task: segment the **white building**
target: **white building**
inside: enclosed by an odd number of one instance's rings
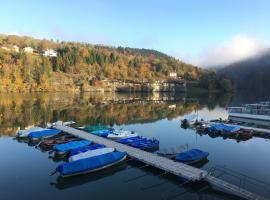
[[[19,52],[19,47],[17,45],[13,45],[13,49],[15,52]]]
[[[22,50],[26,53],[33,53],[34,49],[30,47],[26,47]]]
[[[175,72],[170,72],[169,75],[170,78],[177,78],[177,73]]]
[[[57,52],[51,49],[46,49],[48,50],[44,51],[43,56],[53,57],[57,57]]]

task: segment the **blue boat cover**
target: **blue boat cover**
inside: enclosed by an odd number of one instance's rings
[[[61,133],[61,131],[60,130],[52,129],[47,129],[43,128],[45,129],[40,131],[35,131],[31,132],[28,136],[30,138],[40,138],[48,136],[55,135]]]
[[[133,137],[125,138],[117,140],[117,142],[124,144],[128,144],[133,142],[136,141],[143,139],[141,136],[135,136]]]
[[[52,148],[56,151],[63,152],[67,152],[67,151],[75,149],[81,147],[87,146],[91,144],[91,142],[87,140],[82,140],[78,141],[72,141],[62,144],[53,145],[55,146]]]
[[[207,157],[209,154],[208,152],[204,152],[198,149],[193,149],[177,154],[175,160],[180,162],[187,163],[188,163],[201,160]]]
[[[143,149],[155,148],[159,147],[159,141],[157,140],[153,140],[145,138],[144,139],[135,141],[128,144],[129,145],[136,148]]]
[[[112,133],[112,130],[108,129],[104,129],[102,130],[92,131],[91,134],[97,135],[103,137],[107,137],[108,135],[108,134]]]
[[[208,128],[209,131],[224,131],[230,133],[236,132],[236,131],[240,130],[240,126],[234,125],[228,125],[220,123],[221,124],[216,124]]]
[[[62,176],[73,175],[85,172],[89,172],[92,170],[98,169],[117,162],[123,159],[126,155],[126,153],[124,152],[112,152],[110,153],[109,153],[84,159],[77,160],[69,163],[60,164],[56,169],[60,174]]]
[[[72,150],[70,154],[70,156],[76,155],[80,153],[87,152],[85,151],[93,150],[101,148],[105,148],[106,146],[102,144],[94,144],[92,145],[86,146],[77,148]]]

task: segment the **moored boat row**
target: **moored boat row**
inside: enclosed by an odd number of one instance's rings
[[[61,177],[69,177],[89,173],[107,168],[117,164],[125,160],[128,155],[124,152],[118,152],[113,148],[107,147],[102,144],[98,144],[88,140],[84,140],[55,129],[37,127],[33,127],[25,130],[18,131],[17,138],[24,138],[33,139],[39,143],[35,146],[52,154],[53,153],[54,157],[61,158],[63,162],[56,168],[55,172],[59,173]],[[120,129],[108,128],[104,129],[105,126],[96,126],[92,128],[90,126],[86,126],[89,134],[93,134],[110,139],[123,144],[146,151],[155,151],[159,149],[159,141],[155,139],[151,139],[140,136],[133,132]],[[193,164],[193,162],[198,162],[207,158],[208,154],[201,151],[194,156],[194,151],[188,151],[177,154],[174,160],[188,164]],[[190,160],[180,159],[185,157]],[[194,157],[187,157],[191,154]],[[81,126],[79,129],[83,129]]]

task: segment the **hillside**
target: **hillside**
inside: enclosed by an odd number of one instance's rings
[[[211,77],[217,80],[215,75],[208,76],[209,72],[176,59],[165,54],[154,50],[104,46],[100,45],[93,45],[85,43],[64,42],[34,39],[30,37],[23,37],[11,35],[0,35],[0,91],[38,91],[75,90],[78,85],[85,86],[89,85],[92,79],[96,80],[94,85],[100,85],[102,79],[141,80],[160,80],[167,79],[170,72],[176,72],[178,77],[188,80],[200,80],[206,77]],[[207,81],[206,87],[212,81]]]
[[[230,65],[225,67],[218,70],[218,74],[221,76],[225,76],[231,79],[234,83],[234,85],[236,89],[256,91],[260,90],[265,91],[269,91],[270,89],[270,50],[268,50],[264,52],[264,53],[252,58],[239,62]]]

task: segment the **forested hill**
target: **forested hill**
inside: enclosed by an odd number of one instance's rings
[[[212,77],[214,76],[208,76],[209,72],[197,67],[187,64],[160,52],[154,50],[104,46],[100,45],[93,45],[85,43],[65,42],[57,42],[45,39],[41,40],[28,37],[23,37],[11,35],[0,35],[0,91],[24,91],[29,90],[33,91],[48,90],[57,90],[64,87],[69,88],[79,82],[89,83],[89,78],[94,77],[98,80],[109,79],[136,80],[158,80],[167,79],[170,72],[176,72],[178,77],[188,80],[199,80],[203,77]],[[49,56],[45,54],[47,49],[51,50]],[[212,81],[206,80],[208,85]],[[216,80],[215,73],[214,78]]]
[[[263,91],[270,91],[270,49],[269,49],[264,52],[264,53],[252,58],[239,62],[230,65],[218,70],[218,74],[223,75],[229,78],[233,81],[236,88],[238,89],[242,89],[249,90],[252,92],[260,90]]]

